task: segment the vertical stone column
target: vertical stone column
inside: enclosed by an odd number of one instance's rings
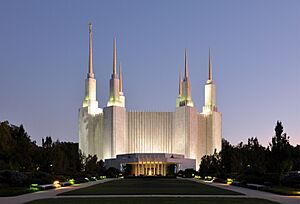
[[[145,175],[149,174],[148,173],[148,165],[146,161],[145,168],[145,172],[146,170]]]
[[[137,164],[135,164],[133,165],[134,169],[135,175],[136,176],[138,172],[136,171],[138,171],[137,166]]]
[[[163,175],[162,174],[162,169],[161,171],[162,167],[161,169],[162,164],[159,164],[159,174]]]

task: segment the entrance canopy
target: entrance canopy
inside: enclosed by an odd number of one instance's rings
[[[184,155],[177,154],[159,153],[134,153],[132,154],[127,154],[117,155],[117,158],[113,159],[106,159],[105,161],[106,167],[114,167],[122,171],[126,167],[128,168],[130,165],[130,174],[136,176],[142,175],[149,176],[153,176],[157,175],[166,176],[169,165],[173,165],[175,173],[180,170],[184,170],[188,168],[195,169],[196,159],[190,159],[184,158]]]

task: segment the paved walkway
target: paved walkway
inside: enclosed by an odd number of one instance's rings
[[[62,193],[77,189],[83,188],[101,183],[104,183],[108,181],[114,180],[116,179],[104,179],[106,180],[101,180],[85,183],[80,184],[71,186],[48,190],[44,191],[40,191],[32,193],[25,194],[13,197],[0,197],[0,203],[3,204],[19,204],[31,201],[40,199],[51,198],[56,197],[56,195]]]
[[[282,203],[283,204],[300,204],[300,196],[284,196],[270,193],[261,191],[254,190],[240,187],[217,183],[207,183],[200,180],[194,179],[185,179],[195,182],[203,183],[209,185],[225,189],[235,191],[246,195],[77,195],[59,196],[59,198],[68,197],[66,198],[93,197],[103,198],[116,197],[175,197],[222,197],[227,198],[231,197],[248,198],[246,197],[253,198],[260,198]],[[7,204],[18,204],[35,200],[40,199],[53,198],[57,198],[57,194],[77,189],[83,188],[97,184],[107,182],[116,179],[106,179],[104,180],[90,182],[82,184],[76,186],[64,187],[56,189],[45,191],[38,191],[40,192],[26,194],[14,197],[0,197],[0,203]]]
[[[246,188],[229,185],[225,184],[217,183],[210,183],[204,182],[200,180],[194,179],[186,179],[192,181],[202,183],[213,186],[225,189],[234,191],[245,194],[245,196],[243,197],[259,198],[265,199],[277,202],[284,204],[300,204],[300,196],[285,196],[271,193],[257,190],[254,190]]]

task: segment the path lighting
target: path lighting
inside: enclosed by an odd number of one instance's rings
[[[227,178],[227,184],[230,185],[233,183],[233,179],[229,178]]]
[[[72,186],[73,185],[75,184],[75,180],[74,179],[70,179],[69,182]]]
[[[31,192],[32,191],[36,191],[40,190],[38,186],[38,184],[31,184],[30,187]]]
[[[206,176],[205,177],[204,181],[207,182],[213,182],[215,178],[216,177]]]
[[[60,188],[61,186],[60,182],[59,181],[55,181],[54,180],[53,185],[55,188]]]

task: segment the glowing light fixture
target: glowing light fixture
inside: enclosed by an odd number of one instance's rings
[[[215,179],[215,177],[207,176],[205,176],[205,180],[203,181],[208,182],[213,182]]]
[[[31,184],[30,186],[30,190],[33,191],[39,191],[40,190],[38,186],[38,184]]]
[[[75,180],[74,179],[70,179],[69,182],[72,186],[73,185],[75,184]]]
[[[229,178],[227,178],[227,184],[230,185],[233,183],[233,179]]]
[[[53,185],[55,188],[60,188],[61,186],[60,182],[59,181],[55,181],[54,180]]]

